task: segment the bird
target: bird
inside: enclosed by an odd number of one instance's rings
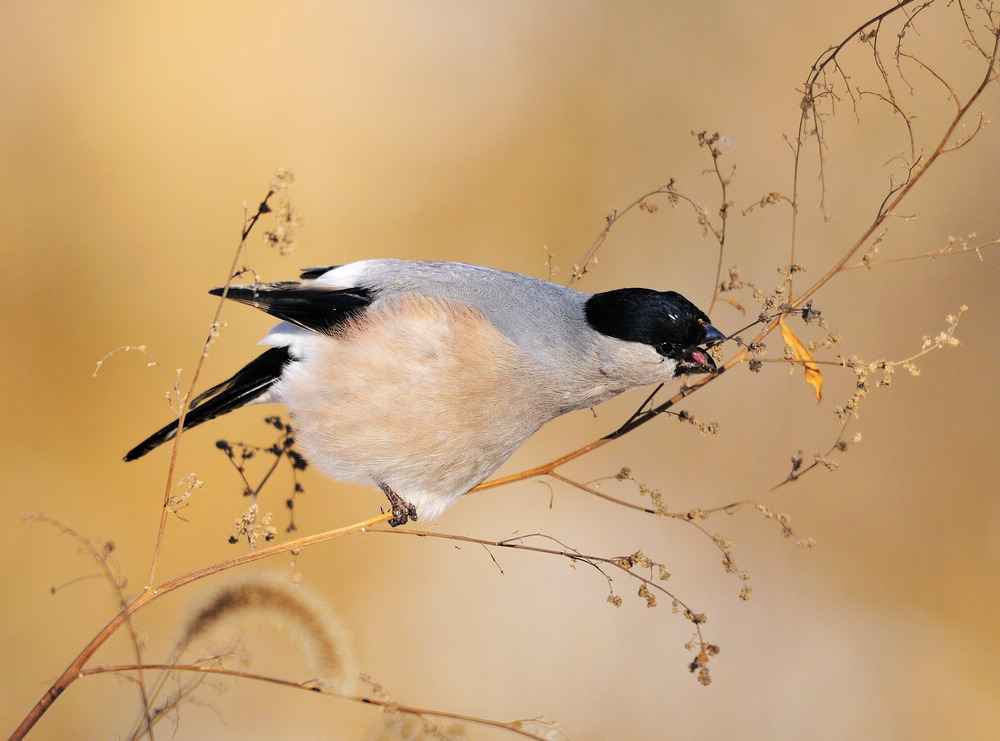
[[[258,344],[269,348],[228,379],[192,399],[183,422],[186,430],[249,404],[279,402],[289,407],[296,443],[307,460],[331,478],[379,487],[390,502],[393,527],[421,518],[434,519],[500,467],[540,426],[566,413],[595,406],[634,388],[667,382],[678,376],[718,372],[709,350],[726,339],[701,310],[679,293],[632,287],[590,294],[534,277],[468,263],[371,259],[338,266],[303,268],[299,280],[218,287],[208,292],[261,310],[281,320]],[[126,453],[125,461],[134,461],[177,435],[178,421],[171,422]]]

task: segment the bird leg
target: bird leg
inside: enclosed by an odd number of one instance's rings
[[[412,504],[406,502],[387,485],[379,482],[379,486],[385,494],[390,502],[393,515],[393,519],[388,521],[391,526],[395,527],[406,524],[410,520],[417,521],[417,515],[416,507]]]

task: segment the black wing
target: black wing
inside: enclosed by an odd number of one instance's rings
[[[361,313],[375,298],[372,290],[364,288],[350,288],[342,289],[295,282],[280,282],[247,286],[229,286],[226,298],[255,307],[273,316],[311,331],[327,333],[351,317]],[[209,292],[214,295],[223,295],[224,288],[215,288]]]
[[[185,430],[244,406],[264,394],[279,378],[284,367],[291,359],[288,347],[276,347],[267,351],[244,367],[228,380],[211,388],[192,400],[190,408],[185,417]],[[160,445],[175,438],[179,422],[175,421],[159,430],[127,453],[123,460],[131,461],[143,456]]]

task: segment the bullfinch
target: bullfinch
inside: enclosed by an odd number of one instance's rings
[[[279,402],[289,407],[297,443],[308,461],[332,478],[378,486],[390,500],[393,527],[420,516],[431,520],[498,469],[543,424],[567,412],[592,407],[633,388],[669,381],[678,375],[716,372],[716,366],[706,350],[725,339],[700,309],[678,293],[632,287],[590,294],[531,277],[470,264],[373,259],[340,266],[305,269],[299,280],[213,289],[210,293],[258,308],[281,320],[259,343],[268,349],[227,380],[191,400],[185,421],[185,430],[248,404]],[[178,422],[166,425],[127,453],[125,461],[135,460],[177,435]]]

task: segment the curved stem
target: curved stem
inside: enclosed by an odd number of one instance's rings
[[[393,516],[391,512],[355,524],[296,539],[201,568],[170,580],[154,588],[147,588],[137,598],[118,613],[101,629],[49,688],[11,735],[11,741],[22,739],[55,701],[82,673],[84,667],[102,645],[131,617],[159,597],[205,577],[252,562],[328,540],[368,529],[375,525],[386,522]]]
[[[377,698],[373,698],[336,691],[313,682],[300,682],[244,671],[227,669],[222,667],[185,664],[146,664],[144,665],[127,665],[105,666],[86,669],[81,672],[81,677],[85,677],[111,673],[122,673],[144,669],[158,671],[181,671],[207,675],[226,676],[263,682],[289,688],[304,690],[364,704],[376,706],[418,716],[432,716],[492,727],[504,730],[540,741],[544,741],[544,737],[519,729],[516,725],[517,721],[510,723],[456,713],[415,707]]]
[[[967,102],[961,106],[941,137],[938,144],[924,163],[911,169],[906,183],[900,186],[894,198],[881,206],[876,217],[852,246],[828,271],[800,296],[790,303],[794,307],[800,307],[834,276],[844,270],[848,263],[907,196],[939,157],[948,151],[948,144],[962,120],[982,94],[988,85],[996,79],[998,57],[1000,53],[1000,31],[994,34],[994,44],[987,70],[982,80]]]

